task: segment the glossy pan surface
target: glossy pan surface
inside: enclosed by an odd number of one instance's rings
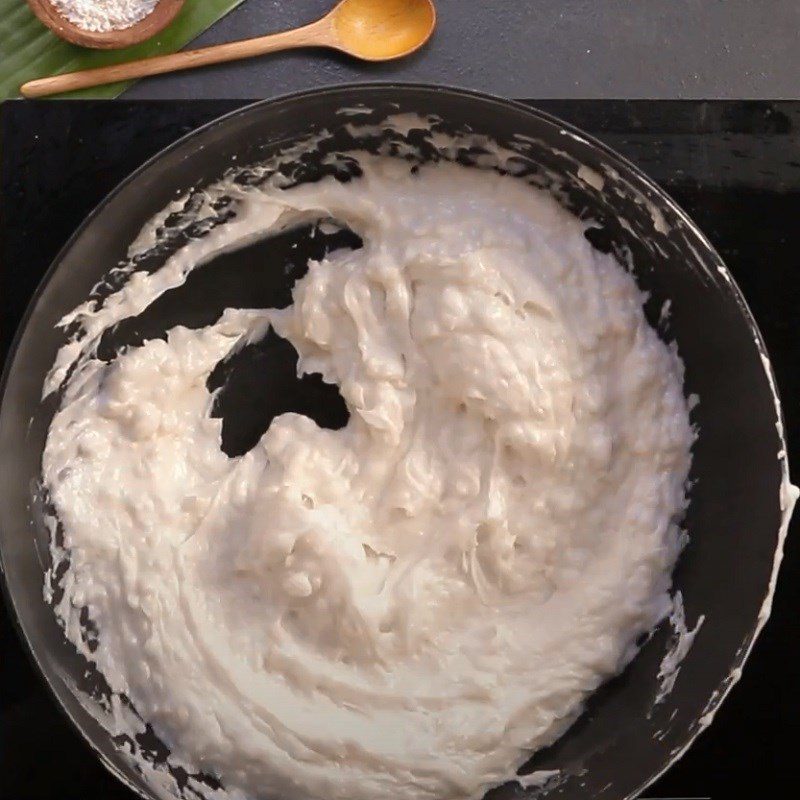
[[[686,366],[686,391],[701,398],[691,415],[700,432],[694,450],[691,499],[685,525],[691,539],[673,576],[691,626],[701,614],[706,619],[683,663],[672,691],[657,705],[659,665],[673,643],[672,629],[664,623],[627,669],[593,696],[585,713],[552,748],[537,755],[526,769],[560,769],[562,778],[546,791],[549,797],[625,798],[634,795],[667,768],[708,722],[737,676],[768,611],[783,527],[780,498],[785,476],[780,410],[762,340],[745,303],[713,248],[673,201],[622,158],[588,136],[551,117],[512,102],[463,91],[424,86],[379,84],[316,90],[250,106],[203,127],[159,154],[116,189],[90,216],[57,257],[30,306],[5,367],[0,410],[0,550],[5,586],[23,638],[57,700],[106,765],[145,798],[156,797],[147,780],[94,716],[91,695],[82,691],[87,666],[65,639],[41,593],[49,557],[38,484],[42,449],[56,400],[40,401],[42,382],[64,337],[54,326],[119,262],[145,222],[181,193],[218,179],[231,165],[258,162],[322,129],[330,133],[330,147],[347,146],[346,125],[354,120],[341,109],[367,108],[359,123],[377,123],[398,111],[437,116],[443,132],[476,131],[519,153],[529,166],[527,178],[553,188],[563,205],[594,224],[587,234],[598,247],[611,249],[630,262],[640,286],[650,294],[645,312],[666,341],[675,341]],[[207,324],[226,304],[267,305],[286,292],[316,245],[302,230],[292,239],[228,254],[208,278],[186,286],[141,325],[165,329],[175,324]],[[300,410],[313,416],[330,412],[330,397],[297,393],[290,354],[280,347],[266,350],[256,369],[274,376],[261,390],[275,411]],[[263,421],[246,404],[232,412],[231,438],[245,441]],[[502,798],[540,791],[511,783],[492,793]],[[314,179],[316,166],[310,162],[307,177]],[[164,763],[163,748],[154,760]]]

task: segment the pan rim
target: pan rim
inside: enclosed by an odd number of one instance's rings
[[[710,697],[703,713],[689,723],[681,745],[663,756],[661,767],[619,800],[633,800],[680,759],[709,724],[699,724],[702,718],[712,717],[735,685],[768,619],[775,588],[791,513],[791,503],[787,512],[781,505],[781,494],[789,483],[789,467],[783,410],[774,372],[763,337],[744,295],[715,248],[692,219],[671,196],[628,159],[592,135],[550,113],[523,102],[461,87],[421,82],[370,81],[327,85],[254,101],[204,123],[155,153],[123,179],[95,205],[59,250],[44,273],[28,303],[5,356],[0,382],[0,419],[8,384],[21,342],[42,295],[76,241],[114,198],[158,162],[198,138],[241,117],[269,108],[276,112],[281,106],[306,99],[341,95],[342,104],[357,102],[360,92],[385,92],[390,100],[392,93],[416,92],[463,97],[484,104],[500,106],[558,127],[563,134],[575,138],[603,156],[613,166],[621,166],[626,172],[625,180],[644,191],[649,200],[655,199],[675,214],[707,263],[712,267],[717,288],[733,299],[754,340],[774,402],[779,449],[783,452],[778,500],[782,519],[778,531],[771,576],[761,609],[733,659],[730,671]],[[25,630],[7,580],[4,556],[0,546],[0,584],[12,623],[24,645],[24,649],[56,705],[107,770],[144,800],[151,800],[102,753],[62,701],[53,681],[37,655]],[[536,790],[523,789],[523,794],[533,797]]]

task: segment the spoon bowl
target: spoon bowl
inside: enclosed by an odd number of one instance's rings
[[[375,61],[389,60],[402,57],[419,49],[431,36],[436,24],[436,11],[432,0],[342,0],[330,14],[333,30],[338,40],[337,47],[348,54],[364,60]]]
[[[27,0],[29,6],[38,19],[59,37],[64,40],[83,47],[98,49],[120,49],[143,42],[161,31],[173,20],[184,5],[185,0],[160,0],[152,11],[138,22],[126,28],[106,31],[93,31],[87,30],[71,22],[57,10],[50,0]]]

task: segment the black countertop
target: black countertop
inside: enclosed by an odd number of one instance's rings
[[[796,242],[800,212],[800,102],[557,101],[534,103],[592,132],[640,166],[678,200],[718,248],[747,299],[767,342],[784,404],[791,463],[800,464],[800,264]],[[163,147],[205,121],[242,105],[242,101],[8,102],[0,108],[0,358],[4,358],[24,308],[49,263],[82,219],[122,178]],[[790,534],[771,619],[758,642],[741,681],[723,705],[714,722],[677,765],[648,790],[647,797],[712,797],[716,800],[740,795],[757,774],[758,794],[777,796],[793,783],[800,693],[796,667],[800,648],[796,618],[800,605],[800,542]],[[5,800],[132,800],[133,795],[108,775],[56,707],[30,663],[4,608],[0,608],[0,799]]]

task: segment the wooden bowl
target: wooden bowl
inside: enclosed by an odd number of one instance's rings
[[[98,49],[118,49],[128,47],[144,41],[158,33],[172,21],[184,5],[185,0],[160,0],[152,12],[133,25],[125,29],[100,32],[85,30],[72,23],[58,12],[55,6],[48,0],[27,0],[28,4],[38,19],[62,39],[80,46]]]

